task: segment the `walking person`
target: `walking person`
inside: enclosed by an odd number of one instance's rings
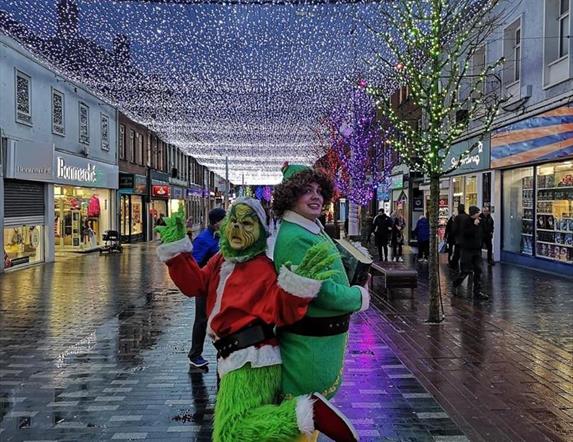
[[[462,241],[461,272],[459,276],[454,280],[453,285],[455,294],[458,288],[469,274],[473,273],[473,294],[475,299],[488,299],[488,295],[481,291],[482,259],[481,254],[481,250],[483,243],[483,227],[481,226],[480,209],[475,206],[471,206],[469,210],[469,215],[463,218],[464,221],[461,227],[460,234]]]
[[[454,220],[454,228],[453,228],[455,239],[455,243],[454,254],[449,267],[454,270],[459,271],[459,264],[461,256],[463,239],[462,236],[462,225],[466,223],[469,217],[465,212],[465,208],[464,204],[458,204],[458,214]]]
[[[452,266],[453,257],[456,239],[455,230],[455,215],[451,214],[453,215],[448,219],[445,230],[445,234],[444,239],[447,245],[448,259],[448,266]]]
[[[391,241],[392,249],[392,259],[397,262],[403,262],[403,248],[404,238],[403,233],[406,226],[406,223],[401,211],[397,212],[393,218],[393,224]]]
[[[220,225],[226,213],[224,209],[220,208],[215,208],[208,213],[209,225],[196,238],[193,242],[193,248],[192,253],[193,257],[200,267],[204,267],[207,263],[219,250],[219,240],[218,233]],[[195,298],[195,318],[192,333],[192,345],[188,355],[190,367],[199,368],[207,366],[209,362],[202,357],[203,348],[206,335],[207,320],[206,307],[207,296],[199,296]]]
[[[416,234],[418,242],[418,262],[424,262],[428,261],[429,255],[430,226],[428,218],[428,213],[425,214],[427,216],[421,215],[417,222],[414,232]]]
[[[375,242],[378,252],[379,260],[382,261],[382,260],[387,261],[388,259],[388,244],[392,234],[392,221],[384,211],[380,209],[378,214],[373,222],[374,233],[375,237]]]
[[[490,266],[494,266],[495,264],[493,257],[493,247],[492,243],[494,231],[494,221],[492,216],[491,216],[489,207],[485,206],[482,211],[482,213],[480,216],[483,233],[483,245],[487,251],[487,261]]]

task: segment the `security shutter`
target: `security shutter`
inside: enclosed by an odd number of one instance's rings
[[[4,180],[4,214],[5,218],[40,217],[44,217],[45,211],[44,188],[44,184],[30,181],[10,180]]]

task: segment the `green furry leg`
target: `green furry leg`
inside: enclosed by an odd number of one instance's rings
[[[278,405],[273,405],[277,400],[281,379],[281,365],[253,368],[249,364],[239,369],[228,373],[221,378],[215,409],[215,417],[213,435],[213,442],[257,442],[261,441],[278,442],[291,442],[300,434],[297,423],[296,410],[296,399],[284,401]]]

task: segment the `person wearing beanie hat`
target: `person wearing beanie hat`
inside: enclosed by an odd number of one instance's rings
[[[209,225],[197,236],[193,242],[193,256],[199,266],[203,267],[209,260],[213,256],[219,251],[219,240],[218,233],[221,222],[225,216],[226,212],[223,208],[214,208],[208,214]],[[206,297],[195,297],[195,317],[192,332],[192,342],[188,357],[190,366],[194,368],[199,368],[207,366],[209,362],[202,355],[206,333],[207,324],[206,307]]]
[[[308,248],[324,243],[337,256],[330,268],[336,272],[330,279],[324,282],[316,299],[311,302],[307,315],[298,323],[278,330],[283,364],[282,395],[287,398],[318,391],[328,398],[333,396],[341,384],[344,355],[348,338],[348,326],[351,313],[366,310],[369,305],[370,296],[367,288],[360,286],[350,286],[341,258],[334,243],[325,232],[319,220],[323,206],[329,202],[333,194],[333,183],[322,171],[303,166],[287,164],[283,169],[283,182],[275,187],[273,194],[273,211],[281,220],[274,246],[273,258],[277,271],[287,262],[301,263]]]
[[[166,226],[158,229],[163,242],[157,251],[159,258],[167,265],[172,282],[188,297],[206,297],[207,328],[217,350],[218,372],[220,379],[214,414],[213,437],[214,442],[257,441],[268,440],[290,442],[301,434],[309,434],[319,429],[334,440],[354,441],[358,438],[352,426],[336,408],[318,392],[313,392],[276,403],[280,390],[282,360],[274,328],[293,324],[305,316],[310,302],[316,297],[324,281],[331,276],[330,264],[335,258],[326,247],[318,247],[308,250],[304,260],[298,266],[284,265],[277,274],[271,260],[265,255],[267,234],[264,210],[258,200],[251,198],[239,198],[232,204],[220,225],[220,251],[201,268],[193,257],[193,246],[185,234],[183,214],[176,214],[166,220]]]
[[[461,237],[461,272],[457,278],[453,281],[454,295],[457,295],[457,290],[469,274],[473,273],[473,294],[475,299],[488,299],[487,294],[483,293],[481,289],[482,259],[481,252],[483,241],[483,226],[481,225],[480,210],[476,205],[469,208],[469,213],[463,220],[460,233]]]

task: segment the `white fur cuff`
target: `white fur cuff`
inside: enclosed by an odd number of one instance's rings
[[[167,261],[179,254],[187,252],[190,253],[192,252],[193,248],[192,244],[187,235],[183,239],[176,241],[168,243],[163,244],[158,247],[156,252],[159,259],[163,262]]]
[[[293,295],[304,298],[315,298],[320,290],[322,285],[322,281],[307,278],[296,274],[283,265],[280,270],[278,277],[278,285],[284,290]]]
[[[313,403],[314,401],[309,398],[311,397],[307,395],[305,396],[299,396],[297,399],[296,408],[296,412],[297,424],[300,432],[306,435],[310,435],[315,431],[313,411]]]
[[[370,296],[369,289],[361,286],[355,286],[360,290],[361,294],[361,299],[362,303],[360,308],[359,311],[360,312],[367,310],[369,307],[370,300]]]

